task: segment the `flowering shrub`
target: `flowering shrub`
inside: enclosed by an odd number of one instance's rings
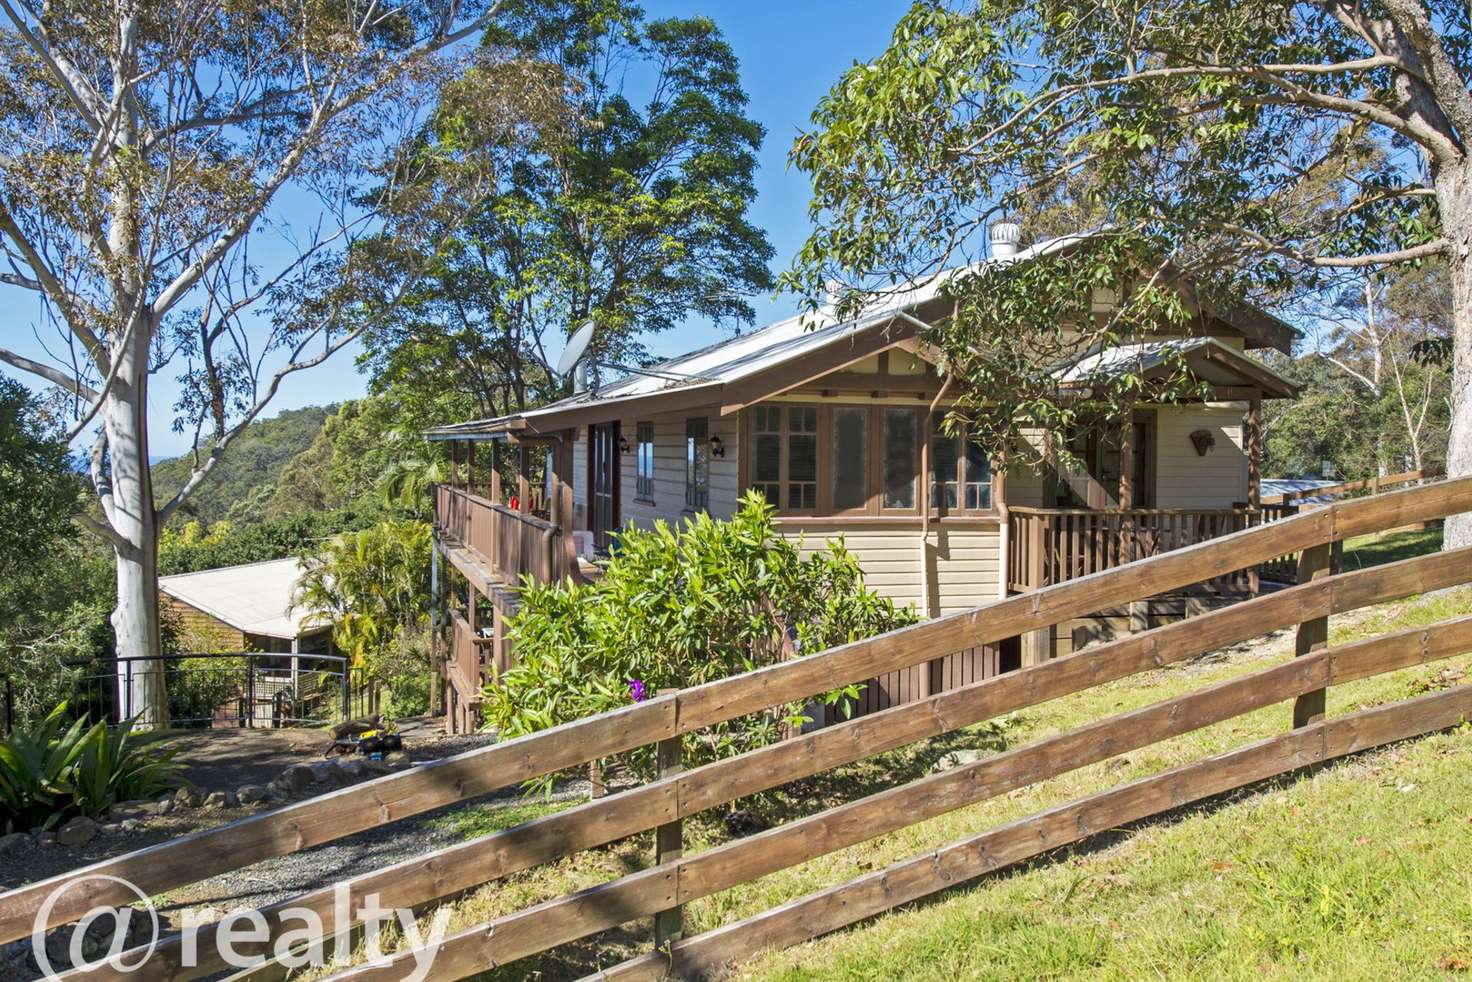
[[[730,520],[715,520],[704,514],[687,519],[677,530],[662,522],[652,530],[623,530],[604,577],[591,585],[526,583],[511,631],[518,663],[487,688],[482,709],[488,724],[509,738],[655,696],[661,688],[684,688],[877,634],[915,622],[916,614],[867,589],[856,558],[836,539],[808,557],[774,531],[773,510],[758,493],[751,492]],[[686,737],[685,760],[697,762],[749,749],[777,739],[784,725],[801,725],[803,706],[786,706]],[[818,698],[833,705],[857,697],[859,686],[850,686]],[[641,770],[650,763],[644,754],[635,754],[631,762]]]

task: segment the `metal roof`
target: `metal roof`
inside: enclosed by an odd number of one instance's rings
[[[714,403],[723,387],[877,330],[881,330],[900,319],[911,319],[918,307],[936,298],[946,281],[993,263],[1014,263],[1067,250],[1100,230],[1096,229],[1053,238],[1024,249],[1010,257],[990,259],[936,273],[920,284],[882,292],[873,307],[858,318],[838,322],[824,312],[798,315],[673,358],[588,391],[536,408],[505,416],[437,427],[425,431],[429,439],[502,438],[519,426],[585,408],[603,407],[671,393],[709,390]]]
[[[1056,376],[1065,383],[1086,384],[1091,379],[1129,374],[1147,375],[1152,369],[1163,366],[1172,355],[1180,355],[1190,362],[1192,371],[1204,381],[1219,384],[1236,384],[1244,381],[1259,386],[1265,381],[1277,386],[1277,391],[1265,394],[1292,397],[1302,386],[1298,383],[1214,337],[1193,337],[1154,341],[1111,347],[1088,355],[1058,370]]]
[[[299,559],[290,558],[161,577],[158,584],[163,592],[245,633],[292,640],[302,634],[330,626],[319,612],[291,608],[292,595],[303,572]]]

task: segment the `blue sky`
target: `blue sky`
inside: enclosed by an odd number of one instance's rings
[[[900,0],[644,0],[650,18],[703,14],[716,20],[741,60],[742,76],[750,98],[750,114],[768,129],[757,181],[759,195],[751,210],[754,222],[766,230],[776,251],[775,268],[785,268],[807,234],[808,183],[802,174],[788,170],[786,156],[796,134],[807,124],[812,108],[849,65],[880,54],[908,4]],[[365,382],[354,366],[352,352],[344,351],[327,364],[289,378],[266,415],[290,408],[334,402],[363,395]],[[177,366],[170,366],[154,378],[150,399],[150,450],[154,456],[173,455],[188,450],[189,436],[172,432]],[[31,357],[44,357],[42,346],[32,337],[32,324],[40,317],[34,295],[6,288],[0,295],[8,316],[0,328],[5,345]],[[669,356],[712,342],[719,332],[704,323],[693,323],[650,340],[654,353]],[[788,315],[797,308],[793,297],[752,297],[759,325]],[[45,336],[53,350],[61,350],[53,337]]]

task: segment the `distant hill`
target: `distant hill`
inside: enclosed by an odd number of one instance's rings
[[[260,509],[274,492],[280,472],[291,460],[311,445],[323,427],[324,420],[337,409],[336,405],[283,411],[278,416],[254,422],[234,441],[217,469],[182,505],[176,522],[194,518],[207,525],[226,517],[235,508],[234,518],[258,518]],[[191,454],[156,462],[152,469],[156,500],[163,503],[174,495],[193,469]]]

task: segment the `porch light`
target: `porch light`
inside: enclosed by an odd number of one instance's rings
[[[710,453],[713,458],[723,458],[725,453],[723,443],[719,436],[713,435],[709,441]]]
[[[620,455],[627,455],[630,451],[630,445],[626,437],[621,435],[618,442],[618,447]]]

